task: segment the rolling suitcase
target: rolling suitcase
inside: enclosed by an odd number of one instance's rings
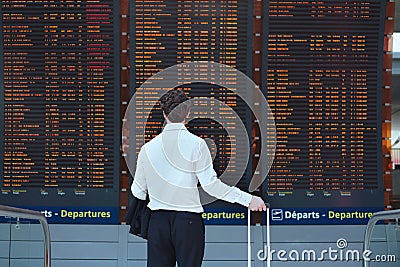
[[[267,259],[267,267],[271,267],[270,258],[270,207],[269,203],[266,203],[267,208],[266,213],[266,236],[267,234],[266,241],[268,250],[267,251],[268,254]],[[249,208],[248,210],[247,223],[247,249],[248,247],[247,256],[247,267],[251,267],[251,212]]]

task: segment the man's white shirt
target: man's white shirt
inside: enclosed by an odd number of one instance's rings
[[[189,132],[183,123],[167,123],[162,133],[157,136],[142,147],[139,153],[133,182],[131,188],[132,194],[139,199],[146,199],[147,194],[149,194],[149,202],[148,207],[152,210],[171,210],[195,212],[199,213],[203,211],[197,186],[199,181],[203,190],[213,197],[233,203],[238,203],[247,207],[252,199],[251,195],[233,186],[229,186],[221,181],[217,176],[213,168],[211,155],[205,141],[201,138]]]

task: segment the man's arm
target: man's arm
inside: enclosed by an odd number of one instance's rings
[[[133,195],[137,198],[144,200],[146,199],[147,193],[147,185],[145,177],[144,166],[144,162],[143,160],[145,151],[144,147],[142,147],[139,153],[137,162],[136,169],[132,185],[131,186],[131,191]]]
[[[253,210],[267,210],[263,200],[261,198],[254,196],[239,189],[237,187],[229,186],[221,181],[217,176],[212,164],[212,159],[208,148],[204,140],[202,140],[199,148],[200,154],[195,164],[195,168],[196,174],[203,189],[209,194],[217,198],[233,203],[238,203]]]

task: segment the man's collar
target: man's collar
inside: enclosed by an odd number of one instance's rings
[[[174,123],[171,122],[167,123],[164,127],[164,131],[177,130],[186,130],[185,124],[183,123]]]

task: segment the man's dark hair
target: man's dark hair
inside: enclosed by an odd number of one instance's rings
[[[174,122],[180,122],[184,121],[189,111],[190,107],[189,101],[185,103],[185,101],[189,100],[185,93],[181,90],[173,89],[164,94],[160,99],[160,104],[163,111],[168,118],[169,121]]]

